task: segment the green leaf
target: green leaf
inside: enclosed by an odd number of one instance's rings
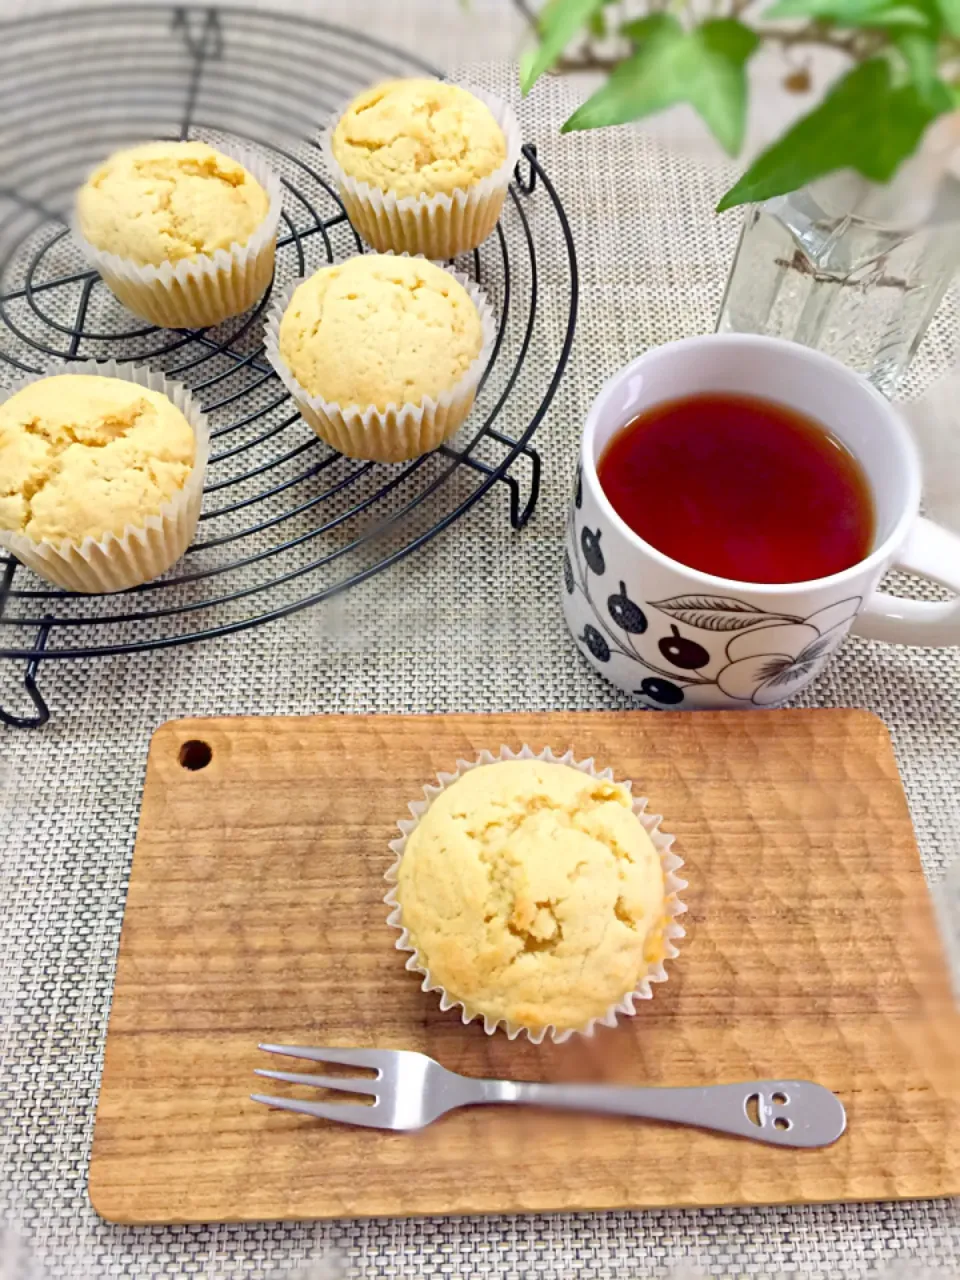
[[[785,194],[829,173],[849,167],[871,181],[884,184],[891,178],[903,159],[912,154],[929,122],[943,110],[925,100],[913,84],[894,87],[889,63],[883,58],[873,58],[854,68],[835,85],[822,103],[761,154],[717,206],[718,212],[739,205]]]
[[[604,0],[552,0],[540,16],[539,24],[541,36],[540,46],[532,53],[521,59],[520,73],[522,93],[527,94],[542,74],[549,70],[559,58],[568,44],[590,20],[594,12],[602,6]]]
[[[663,13],[656,13],[628,22],[621,27],[621,34],[638,46],[651,37],[670,32],[682,32],[682,26],[676,18]]]
[[[538,32],[541,36],[548,28],[557,10],[565,4],[566,0],[546,0],[536,15],[536,27]]]
[[[912,82],[920,98],[938,114],[953,109],[953,100],[950,90],[938,76],[938,46],[936,41],[926,34],[910,31],[898,33],[894,42],[905,62]]]
[[[593,12],[590,17],[588,23],[588,28],[591,35],[599,39],[604,38],[607,32],[606,19],[601,7]]]
[[[925,30],[929,25],[929,17],[921,5],[908,3],[891,4],[889,0],[780,0],[761,15],[764,20],[775,19],[810,18],[828,20],[839,26],[890,27],[912,27]],[[960,0],[950,0],[957,4]]]
[[[562,131],[567,132],[630,122],[684,101],[694,106],[726,151],[735,155],[741,146],[745,126],[747,93],[745,64],[760,43],[757,34],[735,19],[713,19],[686,33],[676,19],[663,14],[643,20],[640,50],[615,69],[606,83],[563,124]]]
[[[955,37],[960,37],[960,0],[937,0],[937,6],[942,17],[944,25],[949,34]]]

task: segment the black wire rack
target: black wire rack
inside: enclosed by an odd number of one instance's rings
[[[283,177],[284,209],[278,241],[276,285],[364,249],[323,169],[316,130],[335,108],[366,85],[389,77],[438,73],[418,59],[363,34],[316,21],[244,9],[159,5],[84,9],[0,24],[0,388],[70,358],[142,361],[191,386],[211,418],[212,447],[198,537],[184,559],[161,579],[117,595],[89,597],[52,589],[12,558],[0,557],[0,658],[24,664],[23,683],[32,706],[29,715],[0,708],[0,721],[12,727],[40,727],[50,716],[36,680],[41,663],[166,648],[223,635],[284,617],[359,583],[427,543],[493,490],[502,491],[513,528],[525,526],[539,497],[541,459],[530,442],[556,391],[573,343],[578,292],[576,255],[567,216],[533,145],[525,145],[498,229],[486,244],[455,264],[481,283],[500,317],[496,343],[469,422],[446,447],[410,463],[388,466],[346,459],[320,442],[308,428],[262,354],[263,319],[269,295],[249,314],[211,330],[171,331],[146,327],[118,303],[72,245],[67,220],[75,188],[99,159],[123,144],[152,137],[193,138],[257,149]],[[562,307],[537,307],[547,288]]]

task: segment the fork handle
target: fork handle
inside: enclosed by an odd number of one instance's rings
[[[587,1111],[637,1117],[718,1131],[782,1147],[807,1148],[826,1146],[840,1137],[846,1126],[846,1113],[838,1097],[828,1089],[813,1082],[789,1080],[761,1080],[702,1087],[625,1087],[605,1085],[575,1085],[488,1080],[475,1082],[479,1087],[474,1102],[524,1104],[567,1110]],[[755,1097],[756,1121],[752,1118],[747,1104]]]

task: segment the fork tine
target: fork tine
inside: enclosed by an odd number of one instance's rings
[[[368,1127],[389,1128],[389,1124],[385,1122],[384,1115],[378,1107],[353,1104],[325,1104],[308,1102],[259,1094],[251,1094],[251,1100],[277,1109],[304,1114],[317,1118],[343,1123]]]
[[[300,1046],[286,1046],[267,1043],[262,1043],[257,1046],[263,1051],[286,1056],[303,1058],[312,1061],[374,1069],[381,1072],[384,1053],[388,1051],[364,1049],[326,1048],[315,1048]]]
[[[255,1069],[255,1075],[292,1084],[309,1086],[354,1093],[376,1096],[377,1081],[367,1078],[343,1077],[327,1077],[264,1069]]]

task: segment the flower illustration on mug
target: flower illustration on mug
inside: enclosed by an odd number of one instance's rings
[[[611,567],[602,548],[603,530],[577,522],[577,494],[568,511],[567,540],[563,555],[563,578],[566,597],[582,596],[590,621],[574,614],[567,617],[578,644],[598,664],[635,664],[643,673],[634,692],[659,707],[685,705],[687,693],[694,693],[699,705],[724,705],[727,699],[764,707],[783,703],[811,680],[827,657],[840,645],[862,604],[862,596],[849,597],[804,617],[732,595],[692,592],[650,601],[632,594],[625,579],[611,573],[614,580],[600,595],[600,581]],[[667,635],[656,624],[657,614],[669,620]],[[735,633],[728,641],[723,633]]]
[[[764,706],[771,706],[783,701],[808,682],[822,662],[840,645],[859,609],[862,598],[858,596],[845,599],[818,611],[803,620],[756,627],[739,633],[726,646],[727,665],[717,673],[716,683],[726,696]]]

